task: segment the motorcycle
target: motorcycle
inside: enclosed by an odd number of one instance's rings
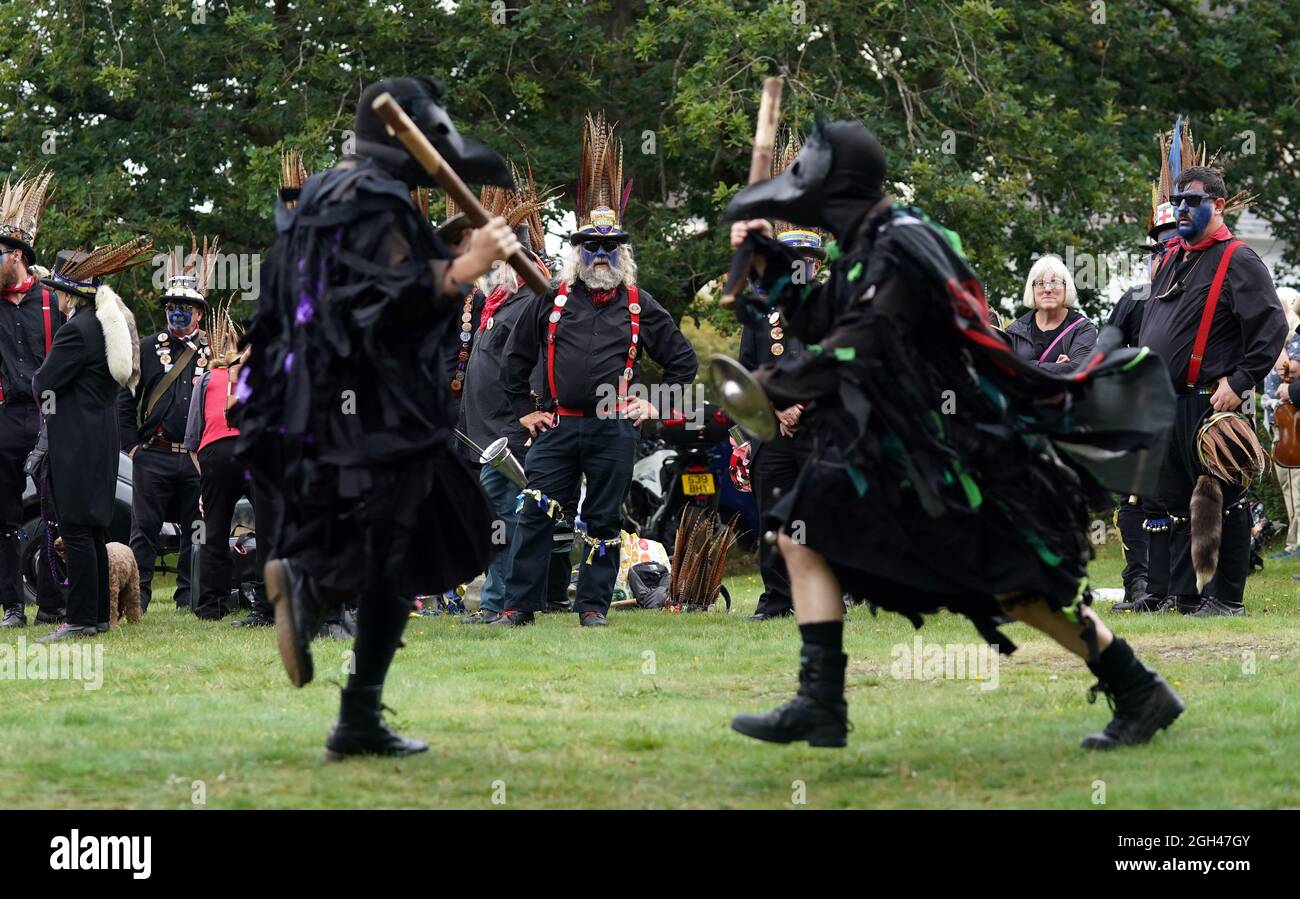
[[[634,464],[632,484],[624,501],[624,529],[660,542],[672,553],[683,508],[690,505],[703,507],[727,520],[739,516],[738,530],[743,543],[752,545],[758,526],[756,510],[752,495],[735,490],[727,473],[730,451],[728,431],[732,423],[722,408],[713,404],[705,404],[703,419],[698,424],[687,421],[651,421],[644,424]]]

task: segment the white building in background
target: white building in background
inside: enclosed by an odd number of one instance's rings
[[[1268,267],[1273,276],[1276,286],[1300,286],[1300,274],[1290,273],[1281,260],[1287,246],[1286,242],[1274,236],[1269,222],[1247,210],[1239,217],[1233,235],[1251,247]]]

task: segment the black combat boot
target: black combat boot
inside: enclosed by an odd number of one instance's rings
[[[1100,681],[1089,692],[1089,702],[1095,702],[1098,691],[1104,693],[1114,714],[1103,732],[1087,735],[1082,742],[1083,749],[1109,750],[1122,745],[1136,745],[1148,742],[1157,731],[1170,725],[1184,710],[1185,704],[1164,679],[1139,661],[1125,641],[1115,638],[1095,663],[1089,661],[1088,666]]]
[[[373,755],[388,756],[405,756],[427,751],[428,743],[402,737],[389,728],[380,714],[386,707],[381,704],[382,685],[362,687],[347,687],[342,690],[339,718],[326,741],[326,759],[333,761],[355,756]]]
[[[847,741],[848,715],[844,694],[847,657],[844,653],[819,644],[804,644],[801,651],[800,686],[795,698],[784,705],[766,714],[742,714],[735,717],[731,724],[732,729],[742,734],[766,741],[780,743],[807,741],[811,747],[844,747]]]

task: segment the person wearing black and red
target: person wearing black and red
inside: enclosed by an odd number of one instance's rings
[[[236,505],[242,496],[253,500],[256,515],[253,481],[246,474],[246,466],[235,458],[234,449],[239,432],[227,419],[227,412],[234,404],[234,390],[241,362],[237,346],[238,334],[227,312],[220,315],[211,335],[212,362],[195,387],[190,405],[184,444],[200,476],[200,511],[206,536],[198,548],[200,560],[198,583],[192,586],[197,595],[193,610],[197,618],[216,621],[235,610],[230,598],[232,576],[232,559],[229,539]],[[274,615],[264,590],[254,590],[254,602],[251,615],[234,623],[242,627],[273,625]],[[264,565],[268,559],[263,542],[258,540],[258,557]]]
[[[49,448],[43,461],[33,466],[33,477],[41,484],[57,525],[67,569],[67,620],[37,642],[53,642],[96,635],[111,628],[107,540],[114,513],[119,454],[115,417],[115,396],[139,377],[138,338],[133,316],[115,292],[99,278],[147,262],[150,245],[145,237],[122,244],[104,246],[87,253],[75,250],[60,252],[55,272],[43,281],[58,292],[60,306],[70,315],[55,339],[45,362],[33,377],[41,405]]]
[[[118,401],[119,431],[122,448],[133,460],[133,491],[131,545],[140,573],[141,610],[147,612],[156,560],[161,548],[161,531],[165,521],[181,524],[174,603],[179,610],[191,608],[191,554],[198,541],[200,477],[184,445],[192,393],[210,360],[209,336],[200,328],[207,308],[206,295],[217,244],[206,244],[202,255],[193,250],[183,259],[181,247],[169,254],[168,275],[162,302],[167,319],[166,330],[140,338],[141,378],[135,392],[123,390]]]
[[[530,432],[532,443],[524,463],[529,485],[519,496],[519,514],[510,548],[512,559],[503,611],[488,627],[526,625],[545,607],[554,522],[561,510],[577,513],[583,560],[579,570],[575,606],[582,626],[605,626],[619,564],[621,505],[631,480],[638,424],[661,413],[645,399],[627,395],[640,357],[644,351],[662,365],[665,385],[691,385],[698,369],[696,354],[666,309],[636,284],[636,264],[619,220],[626,198],[616,170],[592,166],[595,184],[581,186],[577,199],[579,230],[572,235],[557,291],[534,299],[517,320],[506,350],[504,388],[519,423]],[[595,145],[618,147],[612,128],[588,117],[584,151]],[[542,350],[547,380],[539,411],[528,382]],[[583,475],[587,483],[581,509],[576,508]],[[612,149],[605,158],[616,161],[622,154]]]
[[[28,479],[23,465],[36,444],[40,425],[40,408],[33,391],[32,377],[44,362],[56,334],[65,321],[53,291],[41,284],[32,268],[37,264],[34,248],[43,201],[49,189],[49,174],[11,184],[6,178],[5,193],[19,199],[0,221],[0,597],[4,610],[0,628],[24,627],[27,621],[24,609],[25,593],[19,558],[19,535],[24,522],[23,496]],[[48,571],[38,572],[39,622],[53,622],[62,617],[62,598]]]
[[[1170,201],[1176,209],[1178,236],[1168,244],[1155,275],[1141,324],[1140,341],[1163,359],[1178,396],[1175,423],[1156,492],[1170,516],[1170,596],[1175,596],[1179,612],[1201,616],[1244,615],[1243,593],[1250,565],[1250,517],[1245,507],[1244,488],[1229,484],[1223,486],[1224,523],[1217,575],[1199,592],[1191,562],[1189,519],[1192,491],[1201,472],[1196,453],[1197,432],[1209,412],[1235,411],[1242,405],[1243,395],[1265,380],[1280,354],[1287,332],[1285,315],[1268,270],[1254,251],[1235,238],[1224,222],[1224,210],[1230,203],[1222,173],[1208,166],[1190,166],[1178,173]]]
[[[751,485],[759,519],[794,485],[807,454],[807,447],[797,440],[798,423],[803,407],[797,404],[778,411],[779,431],[770,441],[751,440],[748,462]],[[747,370],[755,371],[783,359],[797,358],[803,351],[802,343],[788,328],[780,313],[774,310],[761,323],[745,320],[742,325],[739,361]],[[758,542],[760,573],[763,589],[750,620],[762,621],[794,615],[788,572],[778,549],[765,539]],[[795,228],[785,223],[776,225],[777,240],[785,245],[802,248],[805,277],[810,284],[825,256],[819,232]]]

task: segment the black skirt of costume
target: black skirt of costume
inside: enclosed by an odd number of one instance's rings
[[[237,452],[278,494],[272,528],[278,555],[300,562],[321,587],[354,592],[384,582],[402,596],[439,592],[477,576],[490,562],[492,513],[476,479],[457,458],[452,434],[456,416],[443,349],[460,320],[457,298],[436,296],[451,255],[412,201],[407,186],[368,160],[351,157],[307,182],[295,210],[277,209],[278,237],[264,266],[260,300],[246,339],[254,351],[236,392],[240,400],[233,418],[240,430]]]
[[[766,521],[826,556],[845,589],[873,605],[905,615],[919,627],[924,614],[946,609],[969,616],[987,637],[1004,601],[1044,597],[1053,608],[1066,608],[1086,595],[1090,511],[1111,505],[1108,489],[1142,494],[1153,482],[1173,413],[1172,392],[1159,360],[1145,351],[1116,348],[1116,334],[1103,335],[1090,361],[1070,375],[1056,376],[1022,362],[990,327],[981,285],[947,235],[914,210],[895,207],[867,217],[823,285],[797,286],[782,278],[763,285],[809,349],[801,358],[781,361],[760,379],[777,408],[812,398],[800,425],[813,450],[794,488],[774,508]],[[790,272],[793,252],[763,237],[751,237],[771,272]],[[762,315],[761,301],[747,297],[741,307]]]

